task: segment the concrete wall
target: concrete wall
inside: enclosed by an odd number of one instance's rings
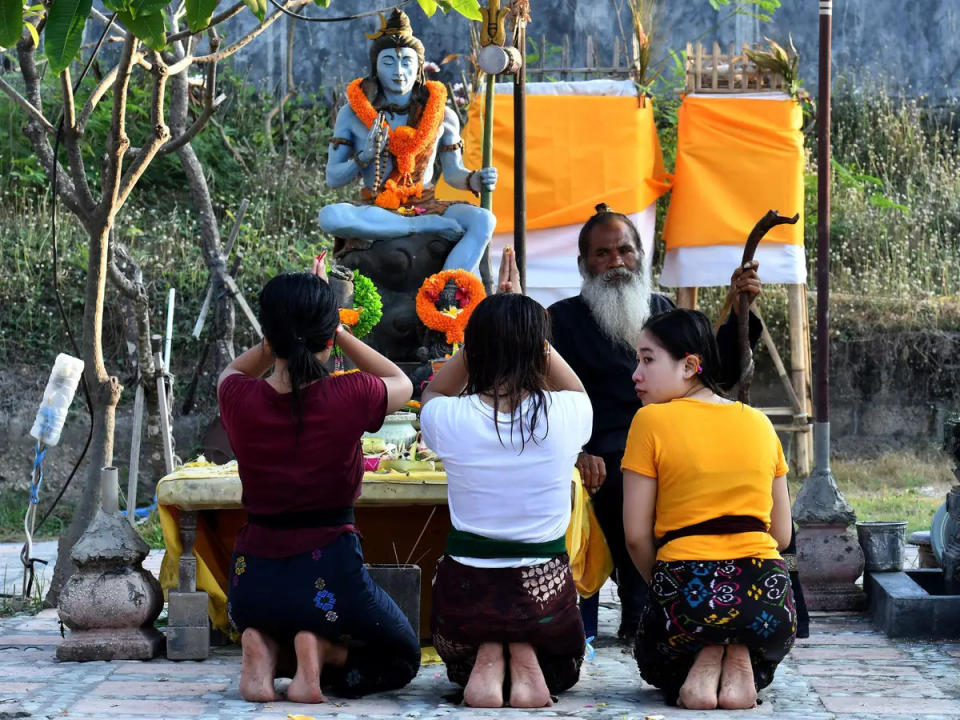
[[[911,94],[941,99],[956,96],[960,78],[960,43],[956,41],[960,18],[960,0],[923,0],[915,4],[892,0],[835,0],[833,60],[835,73],[884,75]],[[726,10],[714,13],[706,0],[670,0],[664,3],[655,31],[655,59],[668,58],[669,49],[682,49],[688,41],[741,45],[769,37],[783,42],[791,33],[801,56],[801,70],[807,89],[815,95],[818,33],[817,1],[813,0],[784,0],[770,24]],[[311,23],[295,21],[295,81],[311,90],[338,86],[367,70],[367,41],[363,34],[377,28],[377,17],[340,23]],[[610,60],[613,39],[620,34],[620,25],[629,30],[629,17],[624,11],[618,23],[615,0],[534,0],[529,35],[560,44],[565,34],[570,36],[572,57],[582,60],[585,56],[587,35],[593,36],[602,60]],[[234,59],[234,67],[281,91],[288,19],[283,19]],[[449,53],[469,53],[469,22],[457,14],[427,19],[413,3],[406,5],[416,32],[427,45],[428,59],[438,62]],[[310,5],[300,11],[315,18],[348,15],[378,6],[370,0],[334,0],[326,11]],[[257,21],[245,11],[229,26],[228,37],[237,37]]]

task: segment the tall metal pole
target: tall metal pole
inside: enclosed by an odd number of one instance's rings
[[[517,17],[516,46],[521,55],[521,66],[514,76],[513,98],[514,108],[514,184],[515,188],[514,209],[514,249],[519,271],[521,286],[525,292],[527,287],[526,278],[525,248],[526,242],[526,158],[525,148],[526,134],[526,114],[525,110],[526,88],[526,61],[525,57],[526,39],[525,21]]]
[[[817,316],[816,370],[815,379],[814,467],[798,495],[793,507],[793,516],[799,527],[796,537],[799,572],[809,608],[813,610],[849,610],[862,608],[866,597],[854,583],[864,569],[863,554],[851,526],[856,522],[856,515],[839,490],[830,469],[829,378],[829,268],[831,158],[830,135],[831,45],[833,0],[819,0],[819,66],[817,115],[818,129]]]
[[[819,64],[817,116],[818,124],[818,211],[817,234],[817,337],[816,352],[817,362],[815,388],[815,417],[817,425],[829,424],[829,363],[830,355],[829,332],[830,210],[831,170],[831,75],[832,17],[832,0],[819,0]],[[822,458],[817,455],[817,465],[822,459],[824,468],[829,468],[829,451]],[[829,430],[824,442],[829,447]]]

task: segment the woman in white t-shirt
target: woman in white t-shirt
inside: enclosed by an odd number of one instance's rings
[[[509,704],[513,707],[541,707],[551,704],[551,696],[576,684],[584,651],[584,634],[564,541],[571,511],[571,478],[577,454],[592,432],[592,409],[580,380],[548,342],[549,320],[543,306],[522,295],[503,291],[504,286],[519,288],[512,254],[506,253],[500,293],[480,302],[466,326],[464,349],[447,362],[424,392],[421,425],[426,444],[443,460],[447,475],[452,530],[433,582],[432,632],[434,644],[447,666],[449,680],[465,686],[464,701],[473,707],[501,707],[504,703],[504,682],[509,675]]]

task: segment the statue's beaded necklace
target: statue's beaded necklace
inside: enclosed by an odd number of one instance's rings
[[[389,209],[396,209],[412,200],[419,199],[423,191],[422,182],[414,179],[417,158],[431,149],[442,126],[447,93],[442,83],[434,81],[427,81],[428,98],[417,127],[402,125],[394,129],[385,124],[389,139],[388,147],[395,160],[395,168],[376,197],[376,205]],[[376,119],[378,112],[372,105],[361,87],[363,79],[359,77],[347,86],[347,98],[351,108],[369,130]]]

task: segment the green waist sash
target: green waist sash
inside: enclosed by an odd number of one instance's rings
[[[447,555],[454,556],[489,559],[496,558],[505,558],[556,557],[567,552],[564,535],[547,542],[530,542],[499,540],[452,528],[448,534],[445,551]]]

